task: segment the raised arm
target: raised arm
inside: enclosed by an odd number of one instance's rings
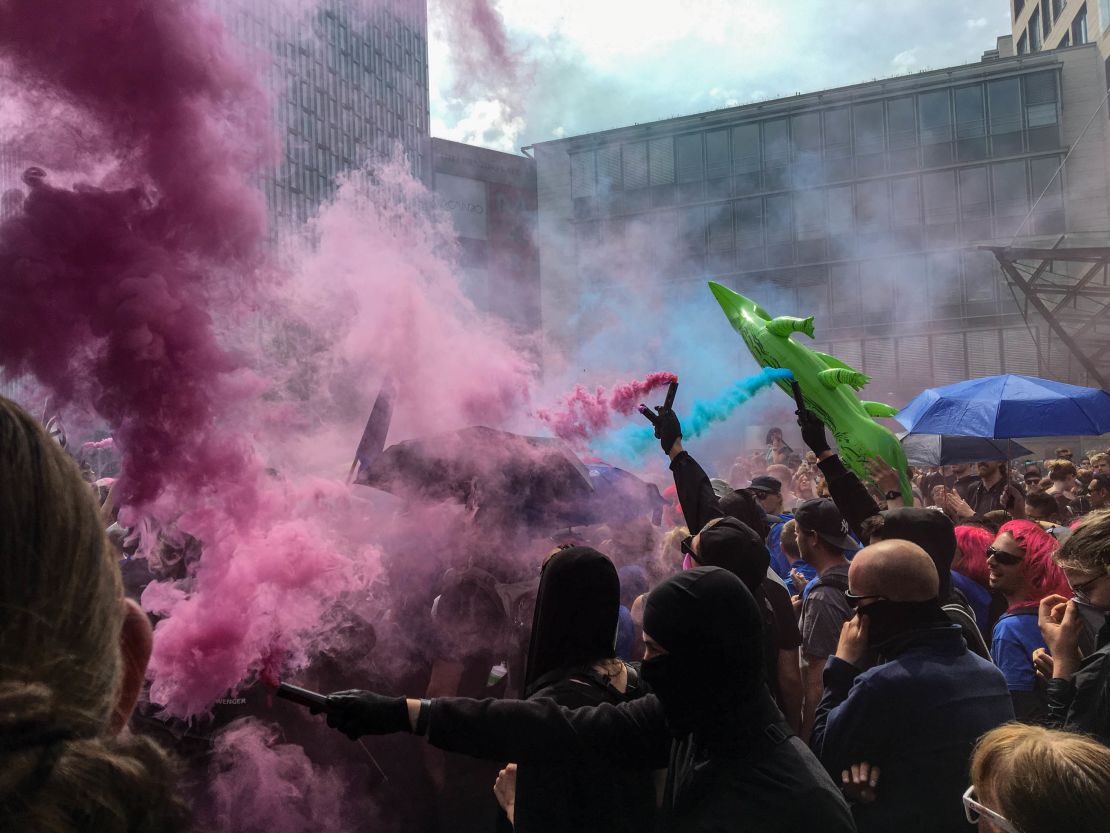
[[[655,434],[671,461],[670,465],[674,478],[678,497],[688,529],[693,534],[697,534],[709,520],[724,516],[708,476],[699,464],[684,449],[682,443],[681,425],[673,409],[658,409],[655,425]]]

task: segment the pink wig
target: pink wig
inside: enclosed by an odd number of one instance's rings
[[[989,571],[986,551],[993,543],[996,537],[988,530],[980,527],[968,526],[956,526],[955,533],[959,550],[951,568],[984,587],[989,589]]]
[[[1032,592],[1032,596],[1028,601],[1039,602],[1042,598],[1055,593],[1070,597],[1071,591],[1065,576],[1053,560],[1053,556],[1060,544],[1037,523],[1026,520],[1015,520],[1006,523],[999,530],[999,535],[1007,533],[1017,540],[1025,552],[1023,572]]]

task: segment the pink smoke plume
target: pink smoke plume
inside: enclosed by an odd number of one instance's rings
[[[612,423],[613,412],[626,416],[631,415],[647,394],[677,381],[678,377],[672,373],[659,371],[651,373],[643,379],[619,383],[609,390],[599,386],[592,393],[579,384],[555,409],[540,409],[535,412],[535,416],[549,425],[557,437],[574,444],[582,444],[608,428]]]
[[[83,450],[92,450],[114,448],[114,440],[112,437],[108,437],[102,440],[85,442],[81,446]]]

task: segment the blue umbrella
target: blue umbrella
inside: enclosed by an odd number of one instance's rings
[[[912,433],[952,435],[1003,439],[1019,437],[1082,435],[1099,435],[1110,431],[1110,393],[1097,389],[1070,385],[1034,377],[1009,374],[970,380],[922,392],[894,417]]]
[[[1032,451],[1021,444],[1008,440],[946,435],[903,433],[898,435],[909,464],[917,466],[936,466],[994,460],[1008,460],[1025,455],[1032,455]]]

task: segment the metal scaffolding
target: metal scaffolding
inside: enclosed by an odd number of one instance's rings
[[[1076,247],[1062,246],[1066,236],[1060,235],[1052,246],[1045,248],[1018,246],[979,246],[995,256],[1018,303],[1027,325],[1038,316],[1049,328],[1051,335],[1086,372],[1089,383],[1108,390],[1110,340],[1110,247],[1088,246]],[[1042,355],[1042,368],[1048,364]]]

